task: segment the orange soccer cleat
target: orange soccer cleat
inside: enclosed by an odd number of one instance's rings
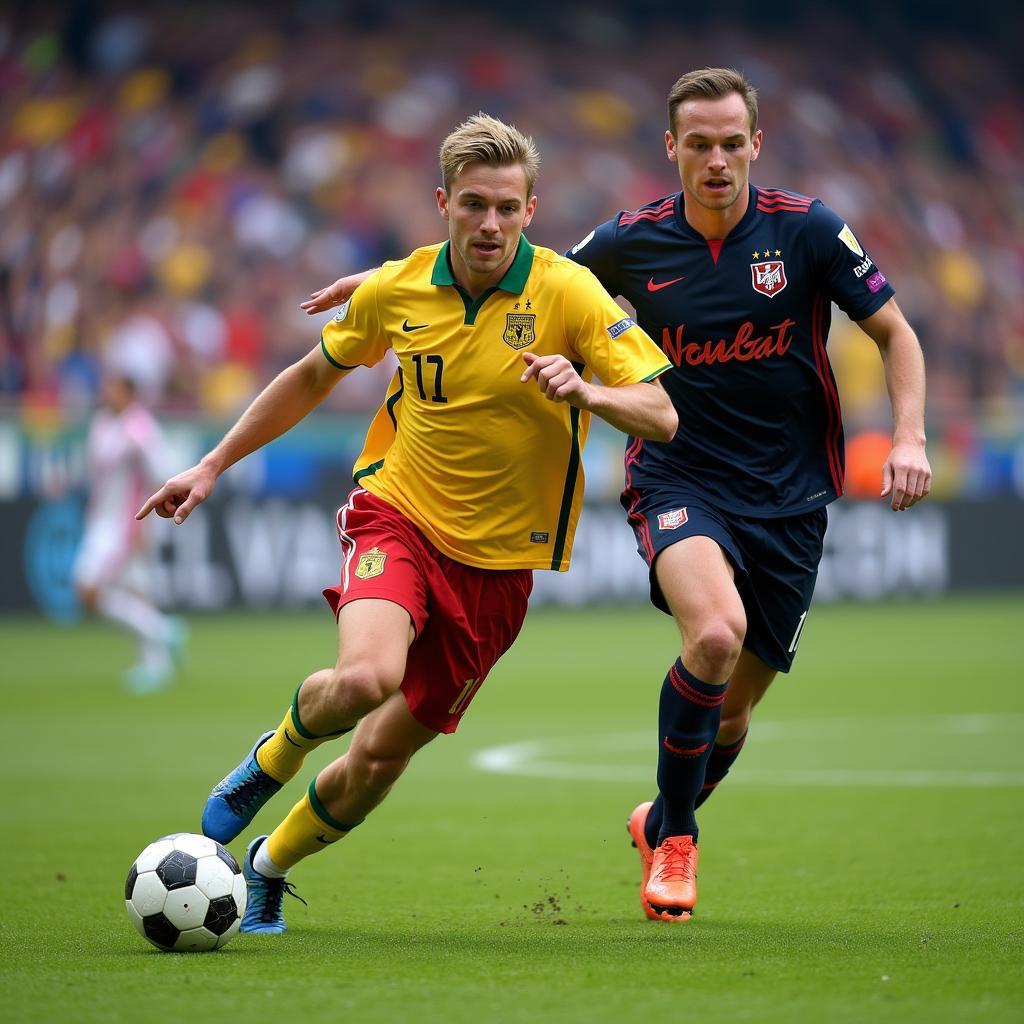
[[[640,904],[648,918],[654,920],[660,919],[659,915],[651,906],[646,899],[644,894],[650,875],[654,852],[647,842],[645,834],[645,825],[648,814],[652,806],[652,802],[648,801],[637,806],[632,812],[627,823],[627,828],[632,840],[632,844],[638,851],[641,863],[642,879],[640,890]]]
[[[691,836],[673,836],[667,838],[654,850],[649,879],[643,890],[643,896],[657,919],[668,921],[688,920],[692,915],[697,898],[696,885],[696,872],[698,860],[698,850]]]

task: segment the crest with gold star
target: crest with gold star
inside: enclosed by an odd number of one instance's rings
[[[773,254],[771,250],[765,249],[762,256],[761,252],[755,251],[752,255],[752,259],[761,261],[751,263],[752,283],[754,290],[772,299],[784,290],[788,282],[786,275],[784,263],[781,259],[769,259]],[[782,256],[781,250],[775,248],[774,257]]]

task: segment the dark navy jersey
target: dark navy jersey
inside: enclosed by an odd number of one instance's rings
[[[632,303],[640,325],[663,349],[675,368],[660,377],[679,414],[679,430],[669,443],[631,440],[627,452],[628,486],[684,485],[724,509],[752,517],[787,516],[818,508],[843,493],[844,443],[838,392],[826,351],[833,301],[856,322],[874,313],[895,293],[848,226],[821,201],[781,190],[750,187],[750,203],[742,220],[723,241],[708,241],[685,221],[680,192],[604,222],[566,255],[590,268],[609,292]]]

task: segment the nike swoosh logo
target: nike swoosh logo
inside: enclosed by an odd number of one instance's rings
[[[647,290],[652,293],[684,280],[684,277],[680,277],[663,282],[655,283],[653,276],[647,283]]]
[[[427,324],[417,325],[410,325],[407,319],[403,322],[402,331],[407,333],[422,329],[428,326]]]
[[[292,745],[302,750],[302,746],[293,739],[292,738],[287,728],[285,728],[284,733],[286,740]]]
[[[322,844],[326,845],[330,845],[332,841],[327,838],[323,833],[322,833],[314,837],[316,841],[320,842]]]

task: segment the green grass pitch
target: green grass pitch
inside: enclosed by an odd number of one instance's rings
[[[0,869],[0,1017],[6,1021],[351,1021],[810,1021],[1013,1021],[1024,1019],[1024,750],[1023,597],[816,608],[808,620],[794,673],[780,678],[760,709],[746,752],[731,777],[702,811],[699,915],[685,926],[646,922],[638,906],[638,864],[623,827],[630,808],[652,795],[658,688],[676,647],[673,625],[651,609],[533,613],[516,646],[493,673],[456,736],[439,739],[420,754],[387,802],[345,842],[296,868],[292,878],[310,906],[287,902],[291,932],[279,938],[241,936],[216,955],[163,955],[142,941],[129,924],[122,902],[124,876],[141,847],[168,831],[197,831],[204,796],[265,728],[276,725],[302,675],[334,660],[334,632],[327,614],[193,618],[188,664],[176,688],[141,700],[122,693],[117,675],[131,657],[128,640],[101,625],[62,629],[25,619],[0,624],[4,668]],[[255,822],[268,832],[330,754],[322,748]]]

